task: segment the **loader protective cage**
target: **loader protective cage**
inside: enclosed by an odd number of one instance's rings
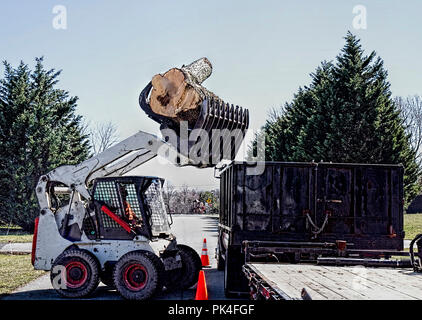
[[[101,239],[128,240],[132,239],[137,235],[141,235],[150,239],[154,237],[167,237],[170,233],[170,227],[168,221],[168,217],[162,197],[162,189],[163,179],[155,177],[123,176],[125,177],[117,177],[99,178],[94,181],[92,191],[95,216],[87,214],[84,220],[84,230],[89,239]],[[134,228],[130,226],[126,216],[124,201],[128,203],[132,212],[137,218],[140,223],[140,227]]]
[[[201,167],[214,167],[220,160],[234,160],[249,126],[249,113],[248,109],[219,101],[210,98],[203,101],[200,107],[200,113],[194,125],[188,125],[188,130],[187,137],[183,138],[179,135],[181,129],[178,123],[168,118],[152,112],[148,101],[148,97],[152,87],[151,81],[143,90],[139,97],[139,102],[140,106],[149,117],[160,124],[160,129],[163,133],[163,138],[167,141],[167,137],[163,130],[168,129],[174,130],[177,134],[177,141],[168,140],[176,148],[178,152],[186,157],[192,156],[191,151],[195,150],[194,158],[190,157],[193,162],[191,165],[195,165]],[[213,140],[213,134],[216,130],[220,130],[221,136],[215,135]],[[201,133],[207,135],[208,139],[201,139]],[[187,148],[180,147],[182,142],[187,144]],[[206,154],[200,154],[201,150],[207,150]]]

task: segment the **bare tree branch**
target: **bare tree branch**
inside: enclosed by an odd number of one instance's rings
[[[91,132],[90,128],[91,124],[91,122],[90,121],[85,119],[86,118],[82,118],[80,124],[80,129],[81,135],[88,136],[90,136]]]
[[[110,147],[119,141],[119,137],[118,132],[116,126],[111,121],[104,123],[98,123],[95,127],[91,129],[89,135],[92,148],[94,155],[96,155],[102,152]]]
[[[419,165],[422,165],[422,100],[421,96],[415,95],[404,98],[402,97],[396,97],[395,102],[400,112],[408,133],[410,134],[410,140],[412,147],[416,152],[417,156],[417,161]]]
[[[176,195],[177,193],[174,186],[167,180],[166,179],[163,195],[165,204],[168,212],[173,213],[174,211],[171,205],[171,203],[173,199]]]

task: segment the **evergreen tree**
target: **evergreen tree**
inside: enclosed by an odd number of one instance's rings
[[[0,79],[0,220],[4,223],[12,223],[20,226],[26,230],[32,231],[34,219],[39,214],[39,209],[35,192],[35,188],[40,176],[63,164],[75,164],[87,159],[89,151],[88,137],[81,132],[81,116],[76,115],[77,97],[70,97],[69,93],[56,87],[60,71],[44,69],[42,58],[37,58],[34,71],[29,70],[28,66],[22,62],[14,69],[9,63],[4,62],[5,71],[4,79]]]
[[[357,37],[348,32],[345,45],[333,63],[323,62],[311,76],[312,81],[309,87],[300,88],[292,102],[287,104],[278,117],[271,116],[263,128],[266,140],[266,160],[275,161],[324,161],[358,163],[366,163],[403,164],[405,170],[404,185],[407,204],[421,190],[416,181],[421,171],[416,162],[416,154],[411,145],[398,109],[391,96],[390,85],[387,79],[387,72],[383,66],[383,61],[373,52],[366,56]],[[251,152],[256,146],[256,139],[252,145]]]

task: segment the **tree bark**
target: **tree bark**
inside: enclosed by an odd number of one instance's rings
[[[191,124],[194,124],[198,117],[200,112],[200,106],[204,99],[209,98],[219,99],[216,95],[211,92],[201,85],[212,73],[212,66],[210,62],[207,58],[201,58],[186,66],[179,68],[173,68],[162,74],[155,75],[152,79],[152,89],[150,97],[150,106],[152,111],[157,114],[170,118],[176,122],[187,121]]]

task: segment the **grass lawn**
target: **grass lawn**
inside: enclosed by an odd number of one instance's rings
[[[16,289],[20,286],[25,284],[37,278],[45,273],[46,271],[34,270],[31,262],[31,255],[0,255],[0,296],[11,293],[12,291]]]
[[[418,213],[420,214],[404,214],[404,223],[405,239],[411,240],[412,239],[418,234],[422,233],[422,213]]]
[[[30,233],[26,232],[19,228],[10,228],[8,231],[8,228],[4,226],[0,226],[0,243],[17,242],[32,242],[32,237],[34,236]]]
[[[31,234],[14,235],[10,235],[10,234],[8,235],[0,235],[0,243],[10,243],[8,242],[21,243],[32,242],[33,235]]]

